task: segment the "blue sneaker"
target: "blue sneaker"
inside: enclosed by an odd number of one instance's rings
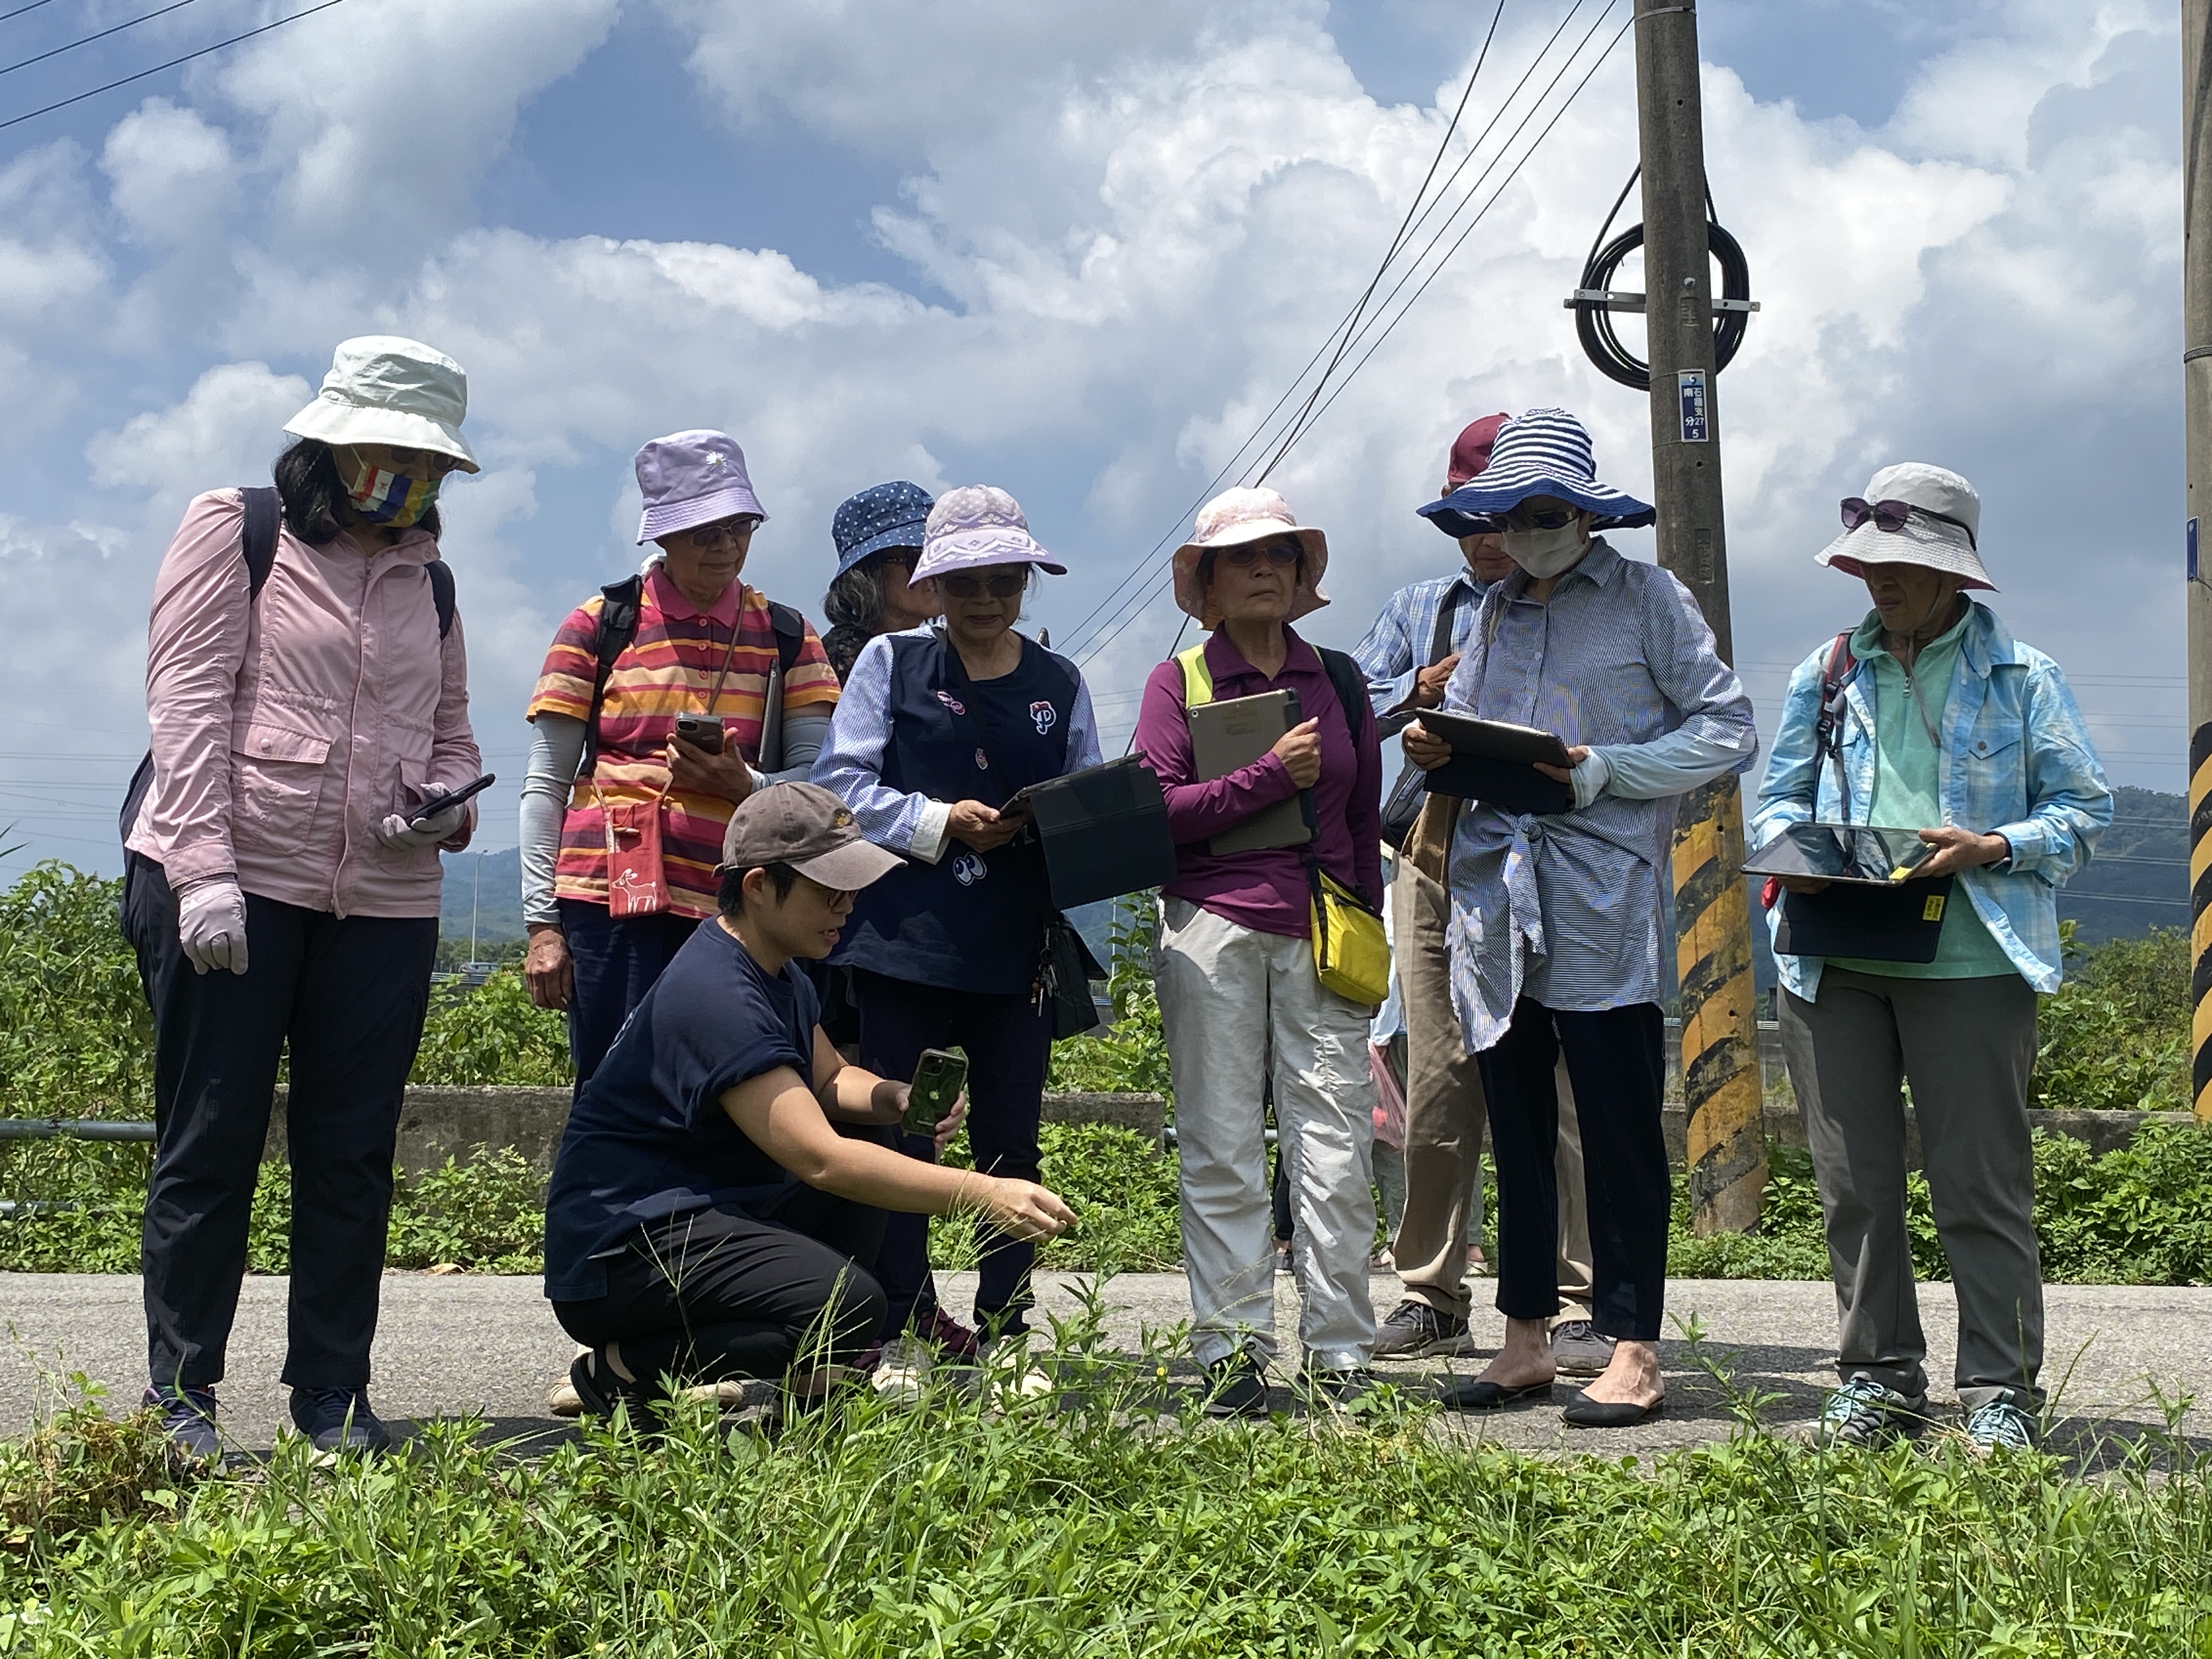
[[[1999,1398],[1976,1408],[1967,1414],[1965,1425],[1966,1436],[1977,1453],[1988,1454],[2001,1450],[2024,1452],[2034,1450],[2040,1443],[2039,1424],[2036,1417],[2009,1400]]]
[[[159,1412],[161,1429],[179,1453],[195,1462],[215,1462],[222,1456],[221,1434],[215,1420],[217,1401],[212,1387],[174,1384],[167,1387],[149,1386],[144,1393],[142,1406]]]
[[[1928,1401],[1925,1393],[1911,1397],[1863,1375],[1854,1376],[1827,1396],[1811,1437],[1817,1444],[1875,1449],[1899,1438],[1917,1437],[1927,1421]]]
[[[396,1441],[370,1407],[365,1387],[295,1388],[290,1395],[290,1413],[295,1428],[319,1452],[376,1454],[392,1450]]]

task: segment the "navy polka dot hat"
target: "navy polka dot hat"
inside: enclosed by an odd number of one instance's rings
[[[934,501],[921,487],[908,481],[894,481],[871,487],[848,498],[836,510],[833,519],[833,537],[838,553],[837,573],[840,576],[872,554],[892,547],[921,548],[926,522]]]

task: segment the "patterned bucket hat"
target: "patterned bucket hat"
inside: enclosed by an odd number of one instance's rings
[[[1446,514],[1488,519],[1504,514],[1529,497],[1549,495],[1596,515],[1595,529],[1638,527],[1653,523],[1656,515],[1652,506],[1595,479],[1593,445],[1588,430],[1578,419],[1562,409],[1534,409],[1506,423],[1498,433],[1486,468],[1464,485],[1417,511],[1443,524]],[[1452,533],[1478,533],[1491,526],[1480,526]]]
[[[842,575],[874,553],[893,547],[920,549],[923,544],[926,524],[933,502],[930,495],[918,485],[903,480],[882,483],[858,492],[842,503],[833,517],[832,532],[838,556],[836,574]]]
[[[1003,564],[1030,563],[1052,574],[1066,574],[1066,568],[1032,538],[1018,502],[1006,491],[991,485],[969,485],[950,489],[932,506],[926,520],[922,556],[911,574],[913,580],[923,580],[963,570]]]
[[[1270,488],[1233,488],[1210,500],[1197,514],[1193,538],[1176,550],[1172,563],[1175,597],[1180,609],[1210,629],[1219,624],[1220,612],[1209,601],[1197,574],[1200,560],[1208,550],[1285,535],[1297,541],[1305,556],[1304,575],[1285,619],[1293,621],[1330,603],[1319,589],[1328,557],[1325,532],[1318,527],[1299,526],[1282,495]]]

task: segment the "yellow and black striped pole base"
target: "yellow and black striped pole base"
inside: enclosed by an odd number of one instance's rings
[[[2194,1114],[2200,1121],[2212,1122],[2212,720],[2196,726],[2190,743],[2190,864],[2191,926],[2191,1094]]]
[[[1705,785],[1680,801],[1672,849],[1687,1165],[1695,1233],[1748,1231],[1758,1221],[1767,1175],[1747,902],[1741,869],[1744,855],[1739,786],[1733,775]]]

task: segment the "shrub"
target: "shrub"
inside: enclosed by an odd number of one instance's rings
[[[492,975],[480,987],[442,986],[434,999],[410,1081],[422,1085],[569,1086],[574,1079],[562,1015],[535,1006],[519,969],[510,966]]]
[[[2072,922],[2061,924],[2069,975],[2057,995],[2039,1000],[2039,1049],[2030,1094],[2035,1104],[2048,1109],[2158,1110],[2185,1109],[2189,1103],[2190,966],[2187,933],[2179,929],[2155,929],[2142,938],[2114,939],[2083,952],[2075,945]]]
[[[151,1115],[152,1027],[133,954],[122,939],[117,910],[123,885],[48,860],[35,866],[0,895],[0,1115],[144,1117]]]

